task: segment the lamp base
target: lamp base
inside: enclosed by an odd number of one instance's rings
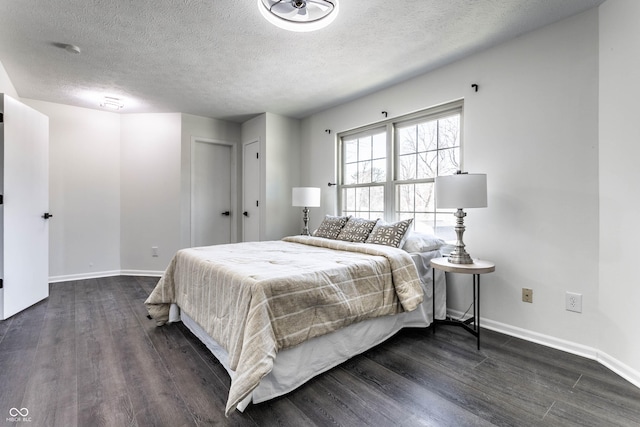
[[[303,220],[304,226],[302,231],[301,234],[302,235],[310,236],[310,234],[308,226],[309,216],[309,209],[308,207],[304,207],[303,212]]]
[[[457,248],[452,252],[451,252],[448,258],[449,263],[456,264],[473,264],[473,261],[469,254],[462,247],[462,253],[458,252],[458,248]]]
[[[451,252],[448,258],[448,261],[453,264],[474,264],[472,259],[465,249],[465,245],[463,242],[463,234],[465,230],[464,222],[464,218],[466,215],[462,209],[458,209],[454,214],[456,218],[456,225],[454,229],[457,236],[457,240],[455,245],[455,249]]]

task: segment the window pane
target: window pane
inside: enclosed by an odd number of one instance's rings
[[[350,164],[345,164],[344,167],[344,184],[346,185],[355,184],[357,183],[358,171],[357,169],[358,165],[357,163],[352,163]]]
[[[358,146],[357,144],[357,140],[344,140],[344,163],[353,163],[357,161],[357,150]]]
[[[383,216],[384,208],[384,187],[380,186],[371,187],[370,194],[370,209],[377,212]]]
[[[358,139],[358,158],[360,161],[365,160],[370,160],[372,155],[372,138],[369,136]]]
[[[435,120],[420,124],[417,126],[418,136],[418,145],[417,149],[420,151],[435,150],[437,149],[437,122]]]
[[[382,182],[386,181],[386,159],[380,159],[372,161],[372,182]]]
[[[452,147],[460,145],[459,138],[459,122],[460,116],[456,115],[454,116],[447,117],[438,120],[438,129],[439,133],[438,140],[438,148],[445,148]]]
[[[417,154],[417,170],[416,179],[434,178],[436,176],[437,168],[437,151],[432,151],[428,152],[422,152]]]
[[[452,148],[438,151],[439,157],[438,171],[438,175],[451,175],[456,173],[460,169],[459,154],[459,148]]]
[[[400,156],[399,163],[398,180],[408,180],[416,178],[416,154],[411,154],[407,155]]]
[[[369,187],[364,187],[362,188],[356,188],[356,201],[355,208],[356,212],[369,211]]]
[[[434,187],[434,183],[421,183],[415,185],[415,212],[435,212]]]
[[[413,212],[415,204],[414,192],[415,184],[404,184],[396,186],[397,199],[396,202],[396,210],[399,212]]]
[[[371,181],[371,163],[370,161],[367,161],[363,162],[359,162],[358,165],[358,183],[370,183]]]
[[[435,226],[435,233],[441,238],[445,240],[455,240],[456,236],[454,228],[455,226],[455,218],[453,213],[442,212],[438,212],[436,217]]]
[[[343,193],[342,191],[343,197],[342,204],[343,210],[355,211],[355,189],[353,188],[346,188],[348,189],[343,189]]]
[[[416,126],[409,126],[407,127],[399,128],[397,134],[398,135],[399,153],[400,155],[414,153],[417,151],[416,130]]]
[[[380,133],[373,136],[373,149],[372,158],[377,159],[382,159],[386,158],[386,133]]]
[[[384,212],[382,211],[372,211],[371,213],[370,211],[369,219],[384,219]]]

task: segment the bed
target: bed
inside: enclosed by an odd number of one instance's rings
[[[312,236],[290,236],[279,241],[238,243],[180,250],[173,258],[167,270],[145,303],[150,315],[159,324],[181,320],[211,351],[228,371],[232,380],[226,410],[227,416],[235,409],[244,410],[250,402],[259,403],[288,393],[313,377],[382,342],[404,327],[426,327],[433,320],[431,259],[441,255],[437,249],[412,252],[384,245],[348,242]],[[437,317],[444,317],[445,305],[444,274],[436,273],[437,299],[435,303]]]

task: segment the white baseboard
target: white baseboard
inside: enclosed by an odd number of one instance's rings
[[[129,270],[113,270],[115,271],[92,272],[68,275],[54,276],[49,276],[49,283],[54,283],[71,281],[84,280],[98,278],[118,276],[124,275],[127,276],[142,276],[161,277],[164,272],[162,271]]]
[[[632,368],[598,349],[573,342],[506,324],[488,319],[482,318],[480,320],[481,327],[505,334],[511,336],[566,352],[597,361],[625,379],[640,389],[640,373]],[[464,313],[449,309],[446,312],[454,318],[459,318]]]
[[[112,271],[92,272],[67,275],[53,276],[49,276],[49,283],[54,283],[71,281],[82,280],[97,278],[117,276],[121,274],[120,270],[116,270]]]
[[[625,379],[640,389],[640,373],[627,365],[621,362],[607,354],[599,351],[597,361]]]
[[[142,276],[157,277],[161,277],[164,273],[164,271],[139,270],[122,270],[120,275],[129,276]]]

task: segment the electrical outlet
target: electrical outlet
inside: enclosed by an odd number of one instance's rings
[[[575,312],[580,313],[582,312],[582,294],[575,293],[571,292],[566,292],[566,300],[565,298],[566,306],[566,310]]]
[[[532,303],[533,295],[533,290],[531,289],[526,288],[522,288],[522,300],[523,302]]]
[[[151,251],[152,257],[158,257],[159,255],[159,250],[157,246],[155,246],[151,248]]]

